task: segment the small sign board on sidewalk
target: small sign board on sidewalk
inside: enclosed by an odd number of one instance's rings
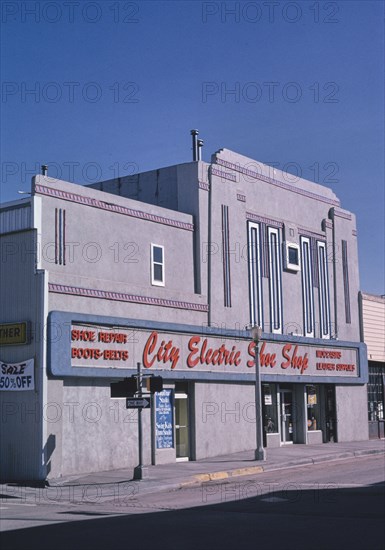
[[[131,398],[126,398],[126,408],[129,409],[135,409],[150,408],[151,406],[151,400],[147,398],[139,398],[129,397]]]

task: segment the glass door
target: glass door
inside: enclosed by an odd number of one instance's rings
[[[175,393],[175,423],[176,445],[176,459],[179,461],[189,461],[189,425],[188,402],[188,395],[185,393]]]
[[[324,435],[324,442],[337,442],[336,423],[336,410],[335,391],[335,387],[332,385],[325,385],[325,407],[326,425],[326,429]]]
[[[293,393],[291,389],[280,389],[280,407],[281,441],[282,444],[288,444],[293,443]]]

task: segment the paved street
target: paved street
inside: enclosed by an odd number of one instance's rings
[[[2,530],[1,541],[3,550],[36,548],[43,549],[100,549],[104,548],[167,549],[249,549],[259,547],[266,549],[360,549],[383,550],[385,546],[383,523],[384,511],[384,455],[376,455],[287,469],[209,483],[176,491],[141,494],[139,484],[109,488],[109,494],[102,492],[98,486],[65,488],[55,487],[40,489],[8,487],[1,501]]]

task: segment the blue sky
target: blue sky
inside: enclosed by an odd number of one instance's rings
[[[198,128],[205,143],[203,159],[209,161],[211,154],[223,146],[333,188],[344,207],[357,215],[361,286],[362,291],[384,294],[384,4],[380,1],[277,1],[246,2],[78,1],[2,2],[2,59],[1,202],[16,199],[18,190],[29,190],[31,176],[43,162],[49,164],[51,175],[82,184],[191,160],[190,128]]]

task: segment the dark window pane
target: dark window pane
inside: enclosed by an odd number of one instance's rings
[[[163,249],[159,247],[154,247],[153,250],[153,258],[154,262],[161,263],[163,263]]]
[[[157,281],[163,282],[163,267],[162,265],[154,264],[154,280]]]
[[[289,248],[289,263],[291,264],[298,265],[299,263],[298,255],[298,251],[296,248],[290,247]]]

